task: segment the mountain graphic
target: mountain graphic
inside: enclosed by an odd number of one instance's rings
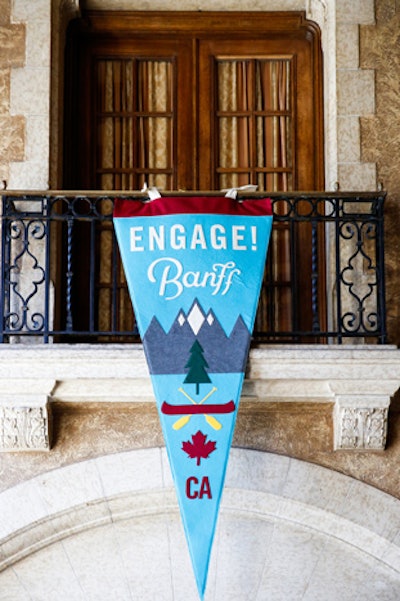
[[[152,318],[143,338],[143,343],[149,367],[151,374],[184,374],[190,350],[195,340],[201,344],[208,367],[208,373],[236,373],[245,371],[246,364],[251,335],[240,315],[228,337],[213,311],[205,312],[196,299],[188,312],[179,311],[169,331],[165,331],[156,317]]]

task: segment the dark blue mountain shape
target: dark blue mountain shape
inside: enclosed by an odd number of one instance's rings
[[[207,372],[212,373],[236,373],[245,371],[251,336],[241,316],[239,316],[229,336],[227,335],[213,312],[204,313],[196,300],[187,314],[180,310],[169,331],[165,331],[156,317],[152,318],[143,338],[143,344],[151,374],[184,374],[187,370],[185,366],[190,356],[190,349],[197,338],[203,349],[205,358],[208,364]],[[187,319],[196,303],[204,318],[204,322],[193,329]]]

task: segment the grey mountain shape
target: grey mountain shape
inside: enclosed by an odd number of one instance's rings
[[[151,374],[186,374],[185,366],[190,356],[190,350],[196,338],[204,349],[204,357],[208,364],[207,373],[233,373],[244,372],[246,365],[251,336],[241,316],[239,316],[229,336],[225,332],[214,313],[210,311],[207,315],[211,314],[214,319],[211,325],[205,320],[196,336],[187,320],[190,310],[186,314],[180,310],[169,331],[165,331],[156,317],[152,318],[143,338],[143,344]],[[178,321],[179,315],[184,315],[185,321],[181,326]]]

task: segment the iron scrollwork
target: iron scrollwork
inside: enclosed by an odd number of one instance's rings
[[[344,263],[340,270],[338,283],[341,287],[340,293],[344,310],[340,320],[340,329],[343,333],[356,334],[367,336],[376,332],[379,326],[379,317],[377,309],[377,294],[379,279],[379,272],[376,260],[375,245],[377,234],[377,227],[375,222],[367,222],[353,221],[341,223],[339,227],[339,234],[341,241],[340,257]]]
[[[274,327],[274,317],[281,309],[276,304],[279,285],[271,286],[267,276],[264,281],[266,294],[261,303],[265,318],[254,337],[261,342],[297,341],[323,342],[365,339],[382,343],[386,341],[383,233],[383,215],[384,193],[288,193],[269,193],[273,206],[275,239],[270,246],[271,261],[288,260],[289,275],[285,303],[292,308],[292,320],[282,332]],[[132,340],[132,331],[117,329],[113,313],[106,326],[92,317],[94,313],[90,308],[89,327],[82,333],[73,322],[80,310],[80,298],[74,287],[78,278],[75,271],[80,264],[79,236],[87,235],[87,281],[85,285],[92,304],[96,294],[94,275],[97,269],[99,245],[107,238],[105,253],[111,274],[106,284],[114,298],[111,307],[118,307],[120,276],[115,239],[112,228],[113,196],[94,192],[77,194],[65,193],[21,195],[7,192],[3,199],[1,238],[2,243],[0,320],[2,341],[11,340],[13,336],[39,336],[47,343],[53,335],[68,340],[73,336],[85,336],[88,341],[104,336],[119,340]],[[53,325],[54,305],[51,276],[56,273],[56,300],[60,316],[56,331]],[[306,275],[298,269],[298,256],[305,252],[307,268]],[[119,194],[120,198],[144,198],[141,193]],[[296,321],[296,314],[309,311],[304,323]],[[284,259],[278,255],[283,246],[286,254]],[[306,309],[301,305],[308,298]]]
[[[5,234],[8,261],[5,267],[4,289],[7,293],[8,307],[4,314],[5,328],[15,333],[24,331],[39,333],[43,331],[45,320],[45,316],[43,312],[34,308],[42,306],[41,290],[46,280],[46,268],[41,261],[45,260],[42,243],[48,235],[46,222],[37,218],[29,219],[19,218],[6,222]]]

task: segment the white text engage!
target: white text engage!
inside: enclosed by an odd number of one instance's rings
[[[146,228],[142,226],[134,226],[130,228],[130,251],[134,252],[171,250],[175,251],[186,250],[225,250],[229,249],[237,251],[257,250],[257,227],[253,225],[234,225],[227,227],[221,224],[214,224],[208,227],[195,223],[189,230],[182,224],[176,223],[171,226],[159,225]]]

